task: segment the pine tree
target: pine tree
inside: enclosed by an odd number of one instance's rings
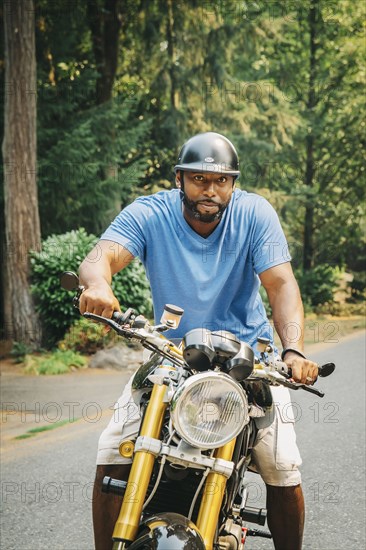
[[[40,249],[40,231],[36,179],[36,100],[37,96],[36,79],[34,8],[32,1],[15,0],[4,4],[5,53],[5,106],[3,146],[6,245],[4,258],[5,272],[5,332],[8,337],[28,344],[39,345],[41,336],[29,287],[29,251]]]

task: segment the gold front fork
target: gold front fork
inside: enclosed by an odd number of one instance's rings
[[[154,464],[155,459],[154,455],[144,451],[137,451],[135,454],[121,508],[113,533],[113,539],[119,539],[133,541],[136,536],[146,495]],[[167,404],[163,402],[167,387],[164,385],[158,385],[154,384],[149,403],[146,411],[141,429],[140,436],[146,436],[157,439],[159,438]]]
[[[221,508],[227,481],[227,479],[224,475],[213,472],[208,474],[197,520],[197,526],[204,541],[206,550],[213,550],[213,542]],[[233,455],[236,439],[233,440],[215,451],[214,457],[230,461]]]

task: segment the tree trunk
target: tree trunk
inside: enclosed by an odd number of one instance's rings
[[[119,43],[119,36],[122,23],[122,15],[127,16],[120,11],[122,7],[120,0],[103,0],[104,6],[102,9],[96,0],[88,0],[87,10],[88,18],[97,70],[99,75],[96,82],[96,104],[101,105],[106,102],[112,100],[115,77],[118,65]],[[104,179],[113,178],[118,178],[118,165],[109,165],[104,170]],[[108,214],[112,217],[116,216],[121,210],[121,204],[120,197],[117,197],[114,206]],[[111,129],[110,139],[112,144],[115,139],[114,130]]]
[[[308,270],[313,267],[314,259],[314,247],[313,243],[314,221],[314,208],[312,191],[314,186],[314,142],[313,127],[314,109],[316,105],[315,81],[316,63],[316,42],[317,20],[318,1],[314,0],[311,4],[308,17],[310,39],[310,57],[309,84],[307,105],[308,121],[311,132],[306,136],[306,165],[304,181],[309,190],[308,198],[306,204],[304,226],[304,239],[303,266],[304,270]]]
[[[168,12],[167,23],[167,42],[168,46],[167,49],[169,60],[170,89],[170,102],[172,110],[175,110],[177,107],[177,90],[175,70],[175,41],[174,22],[174,18],[173,5],[172,0],[168,0],[167,5]]]
[[[104,8],[100,9],[96,0],[88,0],[88,13],[89,25],[91,30],[93,47],[97,70],[99,74],[96,84],[96,103],[99,105],[111,99],[116,71],[118,62],[118,56],[119,34],[121,26],[121,22],[119,14],[119,0],[104,0]]]
[[[4,260],[6,272],[4,279],[6,283],[5,293],[5,331],[7,336],[17,341],[36,345],[40,343],[41,334],[30,291],[29,280],[29,250],[40,250],[41,242],[36,179],[36,92],[35,24],[33,0],[13,0],[4,4],[5,64],[5,108],[3,149],[4,171],[5,225],[6,246]]]

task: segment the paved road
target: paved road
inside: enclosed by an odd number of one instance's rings
[[[54,550],[91,550],[93,546],[91,523],[91,495],[95,466],[95,455],[99,434],[108,421],[114,402],[131,373],[110,371],[83,371],[75,374],[45,377],[27,377],[5,373],[2,377],[1,402],[7,411],[2,413],[1,504],[2,509],[0,549],[48,550],[51,546]],[[63,419],[77,420],[75,422],[50,431],[41,433],[30,439],[15,440],[16,437],[35,427],[46,426]]]
[[[127,378],[127,373],[108,372],[90,374],[84,373],[43,378],[31,378],[8,374],[2,376],[2,403],[7,403],[7,413],[3,411],[1,489],[2,520],[0,546],[1,550],[20,548],[24,550],[92,550],[91,515],[91,492],[96,445],[99,433],[108,420],[111,406]],[[330,360],[337,363],[337,370],[331,378],[321,380],[319,386],[327,393],[323,400],[301,391],[294,394],[298,439],[303,459],[302,473],[307,512],[304,550],[339,550],[345,548],[360,550],[365,548],[365,453],[364,429],[365,407],[365,335],[360,333],[354,337],[344,338],[339,344],[323,346],[313,352],[313,356],[320,364]],[[69,417],[79,418],[76,422],[38,435],[30,439],[14,440],[15,436],[25,432],[31,427],[48,424]],[[258,476],[252,476],[251,503],[258,506],[265,501],[264,488]],[[247,549],[265,550],[273,548],[270,541],[251,539]],[[26,414],[30,409],[36,412]]]
[[[326,345],[311,356],[320,364],[330,361],[335,362],[337,367],[333,375],[318,382],[317,386],[325,392],[325,397],[321,399],[306,392],[292,392],[295,412],[297,438],[303,461],[301,469],[306,506],[306,521],[303,550],[364,550],[366,546],[365,527],[365,382],[365,333],[359,334],[355,337],[344,338],[334,347]],[[253,506],[265,503],[265,490],[257,476],[253,476]],[[269,550],[273,548],[271,542],[263,539],[259,541],[252,539],[247,550]]]

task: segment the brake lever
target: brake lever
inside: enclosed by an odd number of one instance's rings
[[[321,398],[324,397],[325,393],[311,386],[301,383],[293,382],[289,382],[288,380],[289,387],[296,390],[298,389],[302,389],[309,392],[314,394]]]
[[[85,312],[82,316],[88,319],[102,323],[112,328],[119,334],[121,335],[121,336],[133,338],[131,337],[136,337],[136,335],[127,329],[125,329],[118,323],[112,319],[106,318],[89,312]]]
[[[295,390],[302,389],[309,392],[314,394],[322,398],[325,394],[321,391],[317,389],[312,386],[309,386],[300,382],[289,381],[288,374],[273,372],[268,372],[267,375],[272,381],[289,388]]]

